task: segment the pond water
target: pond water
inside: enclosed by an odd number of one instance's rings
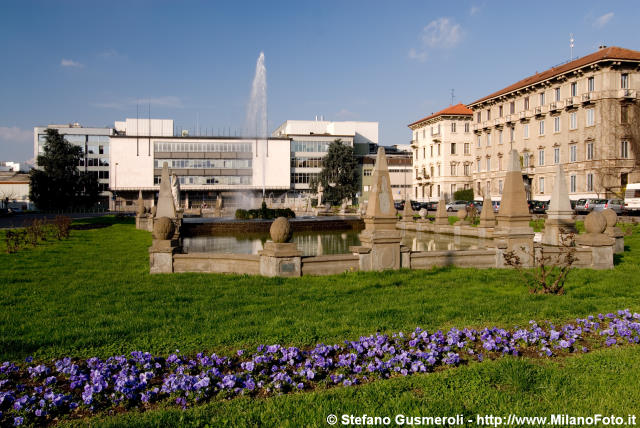
[[[183,252],[188,253],[197,253],[202,252],[219,253],[258,254],[270,235],[266,234],[248,234],[232,236],[200,236],[183,238]],[[296,243],[304,256],[311,256],[350,253],[349,247],[361,245],[358,235],[360,231],[349,230],[345,231],[299,232],[294,234],[292,241]],[[403,231],[402,244],[408,247],[413,251],[432,251],[478,249],[486,248],[488,240],[467,237],[408,231]]]

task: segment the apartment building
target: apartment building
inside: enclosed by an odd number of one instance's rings
[[[413,159],[412,190],[411,199],[421,201],[438,200],[443,192],[448,200],[452,198],[455,191],[468,188],[472,185],[472,170],[475,157],[472,145],[473,137],[471,130],[473,112],[463,104],[458,104],[446,108],[408,125],[413,134],[411,144]]]
[[[529,199],[548,200],[552,194],[555,166],[561,163],[565,170],[570,198],[602,197],[619,193],[628,182],[640,181],[636,161],[640,122],[638,95],[640,88],[640,52],[616,47],[601,47],[597,52],[533,75],[469,104],[473,117],[473,167],[472,178],[476,195],[485,191],[494,199],[500,199],[510,150],[517,149],[521,156],[523,178]]]

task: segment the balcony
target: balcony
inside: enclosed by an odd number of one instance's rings
[[[576,102],[575,97],[568,97],[570,98],[566,98],[564,104],[565,102],[565,108],[569,109],[575,106]]]
[[[546,112],[544,106],[537,106],[539,107],[535,107],[534,113],[535,111],[535,116],[541,116],[545,114]]]
[[[495,119],[494,119],[493,123],[496,128],[502,128],[504,124],[504,118],[497,118]]]
[[[554,112],[558,110],[562,109],[562,101],[556,101],[549,104],[549,112]]]
[[[636,97],[636,90],[632,89],[620,89],[619,91],[619,95],[617,95],[621,98],[630,99],[635,99]]]
[[[524,121],[531,117],[532,113],[531,110],[524,110],[526,111],[521,111],[519,114],[519,120]]]
[[[510,114],[505,117],[505,123],[509,124],[515,121],[514,117],[515,115]]]
[[[582,104],[588,104],[592,102],[593,97],[591,92],[587,92],[589,93],[584,93],[581,98]]]
[[[412,148],[417,148],[418,146],[418,144],[417,140],[411,140],[410,144]]]

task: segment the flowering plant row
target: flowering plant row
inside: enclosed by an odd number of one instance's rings
[[[578,352],[587,352],[594,347],[640,342],[640,314],[621,309],[615,314],[592,316],[558,327],[550,323],[539,324],[531,320],[528,327],[509,330],[499,328],[469,329],[430,332],[417,328],[409,334],[373,335],[335,345],[320,344],[308,350],[278,345],[261,345],[252,353],[241,350],[231,357],[200,353],[191,359],[177,352],[166,358],[154,356],[149,353],[136,351],[129,356],[114,356],[107,359],[91,358],[84,360],[67,357],[47,363],[35,364],[30,357],[23,363],[4,362],[0,367],[0,425],[20,425],[24,423],[49,424],[62,416],[81,417],[96,412],[117,408],[145,408],[162,401],[174,402],[183,408],[213,398],[229,398],[241,395],[259,396],[311,389],[319,386],[336,385],[350,386],[373,380],[429,372],[441,366],[452,366],[507,355],[523,355],[549,357]]]

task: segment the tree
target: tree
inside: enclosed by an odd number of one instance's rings
[[[93,206],[98,201],[98,187],[97,178],[92,174],[78,171],[77,167],[83,156],[82,148],[69,143],[54,129],[47,129],[47,135],[44,147],[44,154],[37,156],[37,163],[39,168],[30,171],[30,198],[40,210],[54,210]]]
[[[357,161],[355,157],[353,147],[342,144],[341,139],[335,139],[329,146],[327,155],[323,159],[323,168],[317,178],[312,180],[311,184],[311,188],[317,192],[318,186],[320,183],[324,189],[324,199],[333,205],[337,205],[346,199],[354,198],[359,189],[359,175],[357,167]]]
[[[458,200],[473,201],[474,199],[474,193],[473,189],[462,189],[457,191],[455,191],[453,196],[454,200]]]

